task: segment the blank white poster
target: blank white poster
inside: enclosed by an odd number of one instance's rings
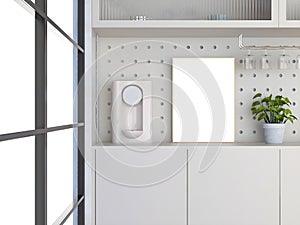
[[[173,58],[172,91],[172,138],[173,142],[234,142],[234,74],[235,62],[234,58]]]

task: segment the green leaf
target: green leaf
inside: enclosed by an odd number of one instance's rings
[[[298,119],[296,116],[292,115],[290,115],[291,118],[295,120],[299,120]]]
[[[282,98],[283,97],[278,95],[276,96],[275,97],[275,101],[277,101],[277,102],[281,100]]]
[[[253,107],[261,104],[260,101],[256,101],[252,103],[252,105]]]
[[[290,100],[286,97],[285,99],[284,97],[284,101],[288,104],[291,104]]]
[[[284,112],[285,115],[289,115],[292,114],[291,110],[289,109],[285,109]]]
[[[270,102],[271,99],[268,97],[264,97],[266,98],[263,98],[261,102],[263,103],[267,103]]]
[[[256,112],[257,114],[262,112],[266,109],[265,108],[264,106],[259,106],[261,107],[258,107]]]
[[[286,118],[292,123],[294,123],[293,119],[290,117]]]
[[[258,121],[262,121],[261,120],[266,118],[266,114],[260,114],[259,118],[258,116]]]
[[[262,95],[261,93],[256,93],[258,94],[254,95],[253,99],[263,96]]]

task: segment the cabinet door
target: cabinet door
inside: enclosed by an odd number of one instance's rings
[[[186,168],[187,150],[173,147],[159,147],[154,150],[144,150],[129,149],[125,147],[115,147],[96,151],[96,225],[186,225],[186,185],[187,187]]]
[[[282,225],[300,225],[300,148],[296,149],[282,149]]]
[[[188,174],[189,182],[188,186],[189,218],[189,225],[279,225],[279,150],[262,148],[246,147],[222,147],[218,155],[215,160],[206,171],[199,170],[201,161],[211,157],[206,157],[211,151],[216,152],[214,149],[208,149],[205,154],[206,149],[200,149],[196,150],[194,155],[189,162]],[[204,164],[209,164],[209,162],[204,162]]]
[[[298,0],[280,0],[279,3],[279,26],[282,27],[300,27],[300,1]]]

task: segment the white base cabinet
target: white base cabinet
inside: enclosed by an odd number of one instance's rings
[[[205,148],[196,151],[189,162],[188,171],[188,193],[189,225],[279,225],[279,150],[267,148],[227,147],[222,147],[216,159],[206,171],[199,170],[202,160],[206,161],[205,152]],[[213,148],[206,150],[216,152]],[[209,165],[209,162],[203,162],[204,164]]]
[[[300,225],[300,149],[287,149],[283,148],[282,151],[282,194],[281,198],[282,206],[282,225]]]
[[[96,225],[185,225],[187,220],[186,197],[186,183],[187,179],[186,164],[187,153],[186,149],[174,149],[166,147],[159,148],[159,151],[140,152],[124,147],[115,147],[108,150],[96,150]]]
[[[135,148],[111,146],[95,149],[96,164],[95,183],[96,187],[95,196],[95,215],[96,225],[280,225],[300,225],[300,219],[300,150],[295,147],[263,146],[259,147],[253,146],[224,146],[219,149],[212,147],[197,146],[193,151],[191,147],[160,146],[157,150],[146,149],[137,152]]]

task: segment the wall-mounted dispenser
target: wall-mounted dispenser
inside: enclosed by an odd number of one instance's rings
[[[152,117],[152,81],[114,81],[112,91],[112,127],[113,129],[112,142],[116,144],[144,144],[151,143],[152,141],[151,123]]]

